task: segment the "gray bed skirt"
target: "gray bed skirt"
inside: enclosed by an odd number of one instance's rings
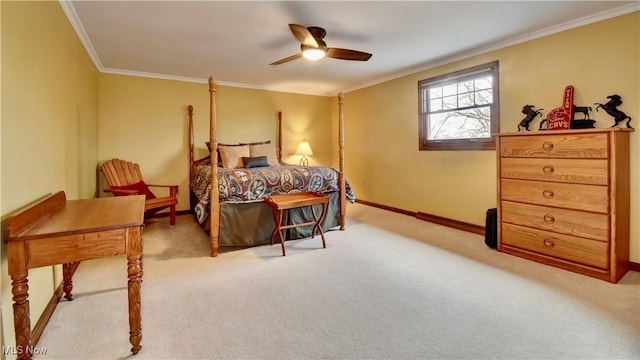
[[[272,232],[275,228],[273,213],[272,209],[266,204],[262,202],[254,203],[222,203],[220,210],[220,221],[219,246],[239,246],[243,247],[270,244]],[[329,201],[325,218],[322,224],[323,232],[339,227],[340,212],[339,199],[339,191],[328,193]],[[302,208],[287,210],[282,223],[291,224],[313,221],[311,208],[307,206]],[[311,236],[312,225],[285,230],[286,240],[304,238]],[[316,204],[316,213],[320,214],[321,206]]]

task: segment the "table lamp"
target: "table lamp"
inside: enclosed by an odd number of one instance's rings
[[[308,159],[305,157],[313,155],[313,153],[309,144],[304,138],[298,145],[295,154],[297,155],[301,155],[300,164],[300,165],[307,166],[308,164]]]

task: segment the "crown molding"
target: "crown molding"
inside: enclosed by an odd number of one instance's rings
[[[88,54],[98,71],[102,71],[103,66],[87,34],[70,0],[58,0],[59,3],[63,11],[67,17],[77,35]]]
[[[111,68],[104,68],[100,69],[100,73],[117,75],[132,76],[148,78],[186,82],[208,84],[208,79],[200,78],[178,76],[154,73],[124,70]],[[292,93],[292,92],[261,86],[251,84],[221,81],[216,79],[216,85],[249,89],[262,90],[276,92]],[[293,94],[305,95],[324,96],[328,97],[333,95],[327,94],[297,92]]]
[[[473,49],[469,51],[460,53],[396,72],[387,76],[343,90],[343,93],[347,93],[389,81],[451,63],[486,53],[540,38],[608,19],[628,14],[640,10],[640,1],[603,12],[589,16],[584,17],[526,34]]]
[[[464,52],[407,68],[372,81],[348,88],[329,93],[304,93],[296,92],[295,94],[309,95],[330,97],[335,96],[340,92],[347,93],[379,84],[389,81],[475,56],[551,35],[586,25],[631,13],[640,10],[640,1],[596,14],[584,17],[537,31],[480,47]],[[99,72],[113,74],[198,83],[208,83],[208,79],[186,77],[144,72],[132,71],[109,68],[105,68],[102,64],[86,33],[82,24],[70,0],[58,0],[60,5],[92,61]],[[220,81],[215,82],[220,85],[234,87],[289,93],[293,92],[273,89],[259,85]]]

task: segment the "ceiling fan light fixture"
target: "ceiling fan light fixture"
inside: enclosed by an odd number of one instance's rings
[[[290,29],[294,36],[300,43],[300,52],[291,56],[278,60],[269,65],[278,65],[301,58],[308,59],[314,61],[327,57],[334,59],[358,61],[368,61],[372,54],[350,49],[336,48],[328,48],[324,40],[321,40],[325,37],[326,32],[323,28],[317,27],[305,27],[301,25],[293,24],[289,24]]]
[[[312,60],[317,60],[321,59],[326,56],[325,55],[325,50],[318,48],[311,47],[304,45],[302,45],[302,56],[307,59]]]

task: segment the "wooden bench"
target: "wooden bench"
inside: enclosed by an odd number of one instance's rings
[[[327,248],[324,235],[321,225],[325,217],[329,198],[319,192],[306,192],[298,193],[275,195],[265,197],[264,202],[270,206],[273,210],[275,224],[275,228],[271,237],[271,245],[273,245],[276,232],[280,239],[282,250],[282,255],[286,257],[284,238],[282,231],[288,229],[303,226],[313,226],[311,234],[311,238],[313,238],[317,229],[320,234],[322,239],[323,248]],[[305,206],[310,206],[313,217],[313,221],[303,223],[287,225],[282,225],[283,215],[286,210],[304,207]],[[321,213],[317,216],[314,205],[322,205]]]

